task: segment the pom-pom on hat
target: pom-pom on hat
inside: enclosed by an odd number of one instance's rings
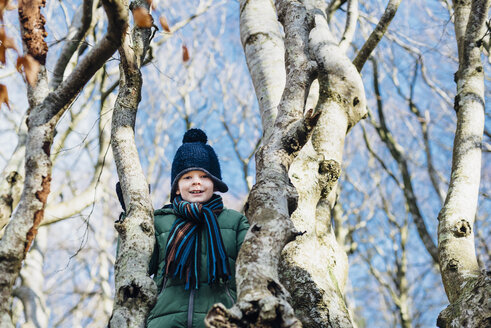
[[[175,155],[172,163],[171,180],[171,202],[174,198],[178,187],[178,182],[182,175],[190,171],[196,170],[200,170],[208,174],[214,183],[214,187],[217,191],[224,192],[228,192],[228,186],[222,181],[220,165],[217,155],[211,146],[206,144],[208,139],[204,131],[200,129],[189,129],[184,135],[182,140],[183,144],[178,149]]]

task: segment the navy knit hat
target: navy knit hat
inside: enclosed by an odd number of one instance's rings
[[[182,140],[183,144],[178,149],[176,153],[172,164],[171,179],[171,202],[174,198],[178,187],[178,180],[187,172],[195,170],[200,170],[208,174],[214,183],[215,190],[222,192],[228,192],[228,186],[222,181],[220,165],[216,154],[212,147],[206,144],[208,139],[204,131],[200,129],[189,129],[184,135]]]

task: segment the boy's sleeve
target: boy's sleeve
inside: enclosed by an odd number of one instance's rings
[[[246,217],[243,214],[239,221],[239,225],[237,231],[237,236],[236,240],[237,244],[237,252],[239,251],[242,244],[244,240],[246,234],[250,226],[248,221]]]

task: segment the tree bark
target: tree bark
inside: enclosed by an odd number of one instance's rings
[[[86,83],[114,52],[119,47],[124,32],[127,13],[118,1],[112,0],[104,0],[103,4],[109,19],[108,31],[102,41],[98,43],[66,80],[57,89],[44,97],[32,92],[42,87],[47,89],[45,73],[42,68],[36,89],[28,87],[29,99],[31,107],[27,119],[28,132],[26,146],[25,175],[24,186],[17,210],[12,217],[0,242],[0,327],[13,327],[10,315],[10,308],[13,285],[19,274],[22,262],[37,232],[38,227],[43,219],[46,202],[50,190],[51,172],[52,164],[50,158],[50,152],[56,123]],[[24,42],[27,46],[28,53],[42,62],[43,47],[39,39],[34,43],[30,43],[28,37],[32,40],[33,34],[23,34]],[[27,15],[27,10],[20,12],[23,7],[19,5],[19,12],[24,29],[34,27],[33,33],[39,29],[39,22],[43,22],[43,17]]]
[[[277,109],[285,84],[284,42],[280,32],[275,9],[271,0],[241,0],[240,5],[240,29],[241,39],[247,63],[255,90],[256,96],[258,100],[263,129],[263,139],[269,139],[273,124],[277,115]]]
[[[315,26],[310,35],[309,45],[311,54],[318,64],[319,96],[316,109],[320,114],[319,122],[314,129],[310,144],[302,149],[291,170],[292,181],[299,193],[299,207],[292,217],[296,229],[307,232],[287,246],[283,255],[285,267],[282,271],[282,278],[293,295],[292,300],[296,313],[305,327],[353,327],[344,298],[344,288],[347,278],[348,268],[347,255],[336,240],[331,222],[331,210],[335,203],[337,181],[340,175],[344,144],[347,131],[366,115],[366,102],[361,76],[348,58],[330,36],[331,32],[323,15],[315,14]]]
[[[47,328],[49,321],[49,309],[47,308],[44,293],[45,280],[43,271],[44,259],[47,245],[48,231],[46,227],[40,229],[32,248],[27,255],[20,274],[22,281],[20,286],[15,288],[13,292],[14,296],[21,300],[24,311],[25,323],[25,327],[42,328]]]
[[[309,111],[304,115],[303,111],[316,68],[315,63],[308,58],[308,35],[312,25],[312,18],[307,15],[307,11],[303,5],[292,1],[278,1],[277,6],[280,19],[283,23],[285,31],[285,56],[287,72],[286,86],[283,93],[274,125],[264,126],[265,136],[263,147],[256,153],[256,183],[250,193],[246,211],[251,227],[244,241],[237,260],[237,281],[238,301],[232,309],[227,310],[221,305],[215,305],[209,313],[205,321],[209,327],[223,327],[223,321],[233,326],[248,324],[255,327],[301,327],[300,321],[296,318],[288,301],[290,295],[279,281],[278,272],[281,252],[284,246],[299,235],[289,217],[292,210],[292,196],[288,191],[292,189],[288,174],[290,164],[309,137],[318,117]]]
[[[16,207],[20,199],[25,174],[24,169],[24,160],[27,131],[27,127],[23,122],[19,128],[19,138],[17,146],[2,172],[2,180],[0,186],[0,240],[3,233],[3,229],[7,224],[15,207]]]
[[[489,272],[479,271],[474,243],[474,222],[477,205],[480,179],[482,138],[484,126],[484,74],[481,59],[480,39],[484,35],[488,10],[490,5],[490,0],[475,0],[471,1],[454,1],[455,15],[455,26],[459,55],[459,68],[456,75],[457,91],[454,107],[457,113],[457,124],[454,142],[451,177],[447,196],[439,215],[438,237],[439,259],[443,282],[450,306],[441,313],[438,323],[439,327],[483,327],[483,323],[490,324],[491,310],[489,303]]]
[[[148,265],[155,243],[153,219],[153,208],[150,197],[148,185],[140,163],[136,146],[134,130],[138,105],[141,99],[142,78],[140,70],[150,42],[151,29],[134,27],[132,33],[126,36],[119,51],[121,57],[119,93],[114,107],[111,134],[111,142],[119,179],[121,185],[126,206],[126,216],[124,220],[116,222],[115,227],[119,234],[119,249],[115,266],[115,295],[113,312],[109,323],[110,327],[118,328],[131,327],[145,327],[148,313],[156,301],[157,289],[155,282],[148,276]],[[149,8],[148,2],[144,0],[131,2],[130,8]]]

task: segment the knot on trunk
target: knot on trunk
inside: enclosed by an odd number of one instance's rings
[[[15,171],[11,171],[6,178],[6,180],[10,185],[14,185],[17,181],[22,180],[22,179],[21,175],[17,172]]]
[[[456,272],[458,269],[458,261],[455,259],[451,259],[448,263],[448,268],[451,272],[452,271]]]
[[[341,171],[341,165],[337,161],[333,160],[322,160],[319,164],[318,174],[320,175],[319,180],[322,189],[321,193],[321,197],[324,198],[329,194],[337,182],[339,178]]]
[[[141,228],[144,233],[149,236],[152,236],[154,233],[153,225],[152,225],[146,220],[144,220],[140,225]]]
[[[236,318],[232,315],[233,311],[229,311],[223,304],[219,303],[214,305],[210,310],[205,318],[205,324],[207,327],[226,328],[237,328],[241,327],[239,324],[239,318]]]
[[[128,302],[149,303],[153,304],[156,299],[157,287],[154,281],[149,277],[146,276],[142,278],[134,277],[130,280],[126,281],[118,290],[118,303],[124,304]]]
[[[222,328],[252,327],[264,328],[269,327],[301,328],[301,322],[296,318],[292,307],[288,304],[287,299],[291,298],[287,290],[277,281],[271,278],[267,278],[267,280],[262,282],[259,293],[252,297],[245,296],[246,301],[239,300],[232,308],[228,309],[222,304],[215,304],[208,313],[205,319],[205,323],[207,327]]]
[[[468,221],[464,219],[462,219],[456,223],[453,229],[453,233],[456,237],[460,238],[462,237],[466,237],[470,235],[472,231],[472,229]]]

